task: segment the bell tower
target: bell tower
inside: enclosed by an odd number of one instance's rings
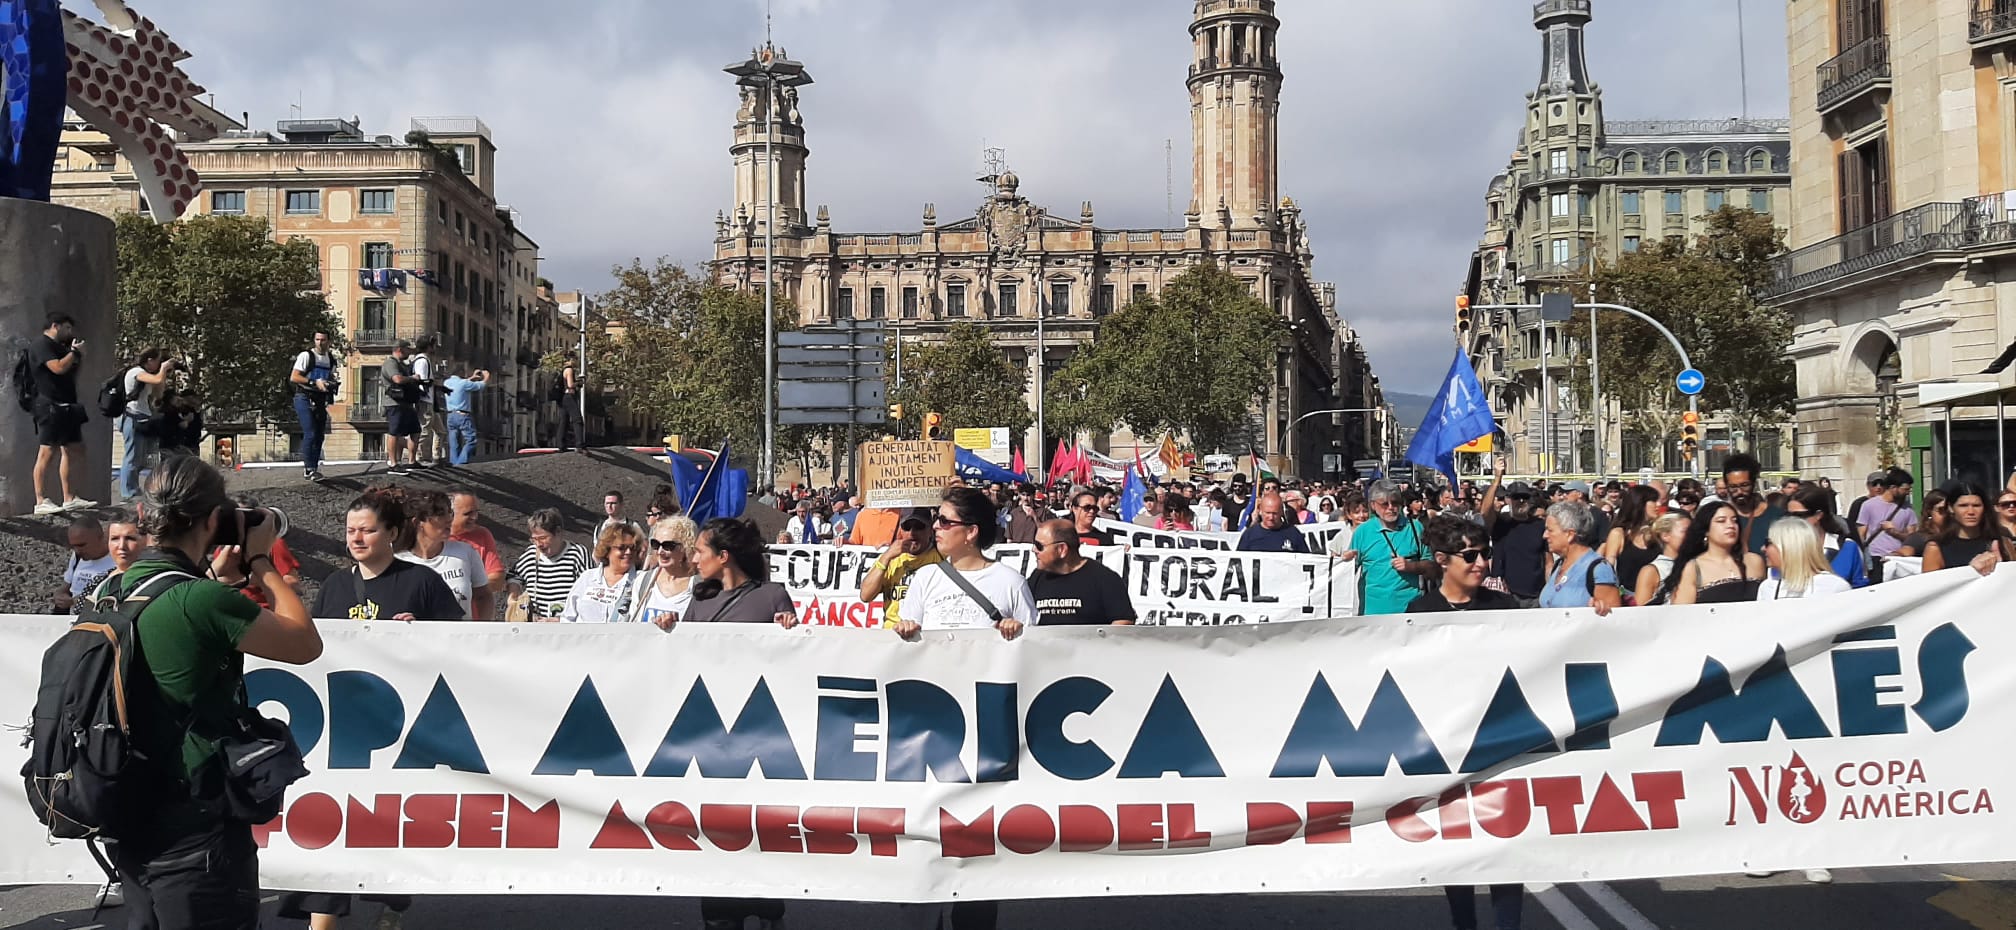
[[[804,69],[799,63],[789,60],[784,50],[767,44],[753,51],[749,62],[728,69],[744,79],[738,83],[740,101],[731,148],[735,175],[735,223],[746,222],[758,237],[763,233],[773,157],[776,173],[776,234],[789,235],[810,225],[805,206],[805,165],[809,154],[799,105],[799,88]],[[766,141],[771,142],[766,156]]]
[[[1208,215],[1229,214],[1232,227],[1250,229],[1268,225],[1279,198],[1279,94],[1282,83],[1276,44],[1280,24],[1275,15],[1275,0],[1196,0],[1191,31],[1194,47],[1187,85],[1191,96],[1194,158],[1192,211]]]

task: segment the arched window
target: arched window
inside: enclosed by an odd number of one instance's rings
[[[1726,167],[1726,156],[1721,150],[1712,150],[1706,155],[1705,170],[1710,173],[1722,173]]]
[[[1621,170],[1625,173],[1639,173],[1641,166],[1640,156],[1634,152],[1630,152],[1623,155],[1621,161]]]
[[[1684,172],[1684,158],[1678,151],[1667,152],[1664,158],[1664,173],[1671,174],[1679,174]]]
[[[1768,173],[1772,170],[1772,160],[1770,155],[1766,150],[1758,149],[1749,154],[1749,172],[1761,174]]]

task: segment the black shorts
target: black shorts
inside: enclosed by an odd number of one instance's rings
[[[78,404],[59,405],[38,399],[33,403],[32,417],[37,430],[39,446],[65,446],[83,442],[82,426],[89,418],[84,408]]]
[[[415,404],[394,404],[386,408],[389,435],[396,437],[414,437],[420,434],[420,420]]]
[[[261,901],[256,848],[249,825],[220,823],[168,840],[114,843],[110,847],[111,857],[124,884],[128,910],[151,912],[153,920],[145,925],[163,930],[257,930]]]

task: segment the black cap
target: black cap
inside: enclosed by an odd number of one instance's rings
[[[928,528],[931,524],[931,517],[927,508],[914,508],[904,515],[899,522],[898,529],[903,530],[908,530],[916,528]]]

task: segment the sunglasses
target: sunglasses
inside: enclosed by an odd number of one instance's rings
[[[648,549],[667,552],[672,552],[677,551],[683,547],[683,543],[673,540],[652,540],[646,544]]]
[[[1460,558],[1465,564],[1473,564],[1489,555],[1488,549],[1481,549],[1471,548],[1458,551],[1442,553],[1453,558]]]
[[[1097,505],[1089,504],[1084,504],[1080,505],[1074,505],[1072,509],[1083,512],[1095,512],[1099,509]]]
[[[2006,500],[1998,501],[1995,506],[2001,509],[2007,509],[2016,508],[2016,499]]]
[[[934,526],[941,528],[953,526],[975,526],[976,524],[971,522],[948,519],[941,515],[933,518]]]

